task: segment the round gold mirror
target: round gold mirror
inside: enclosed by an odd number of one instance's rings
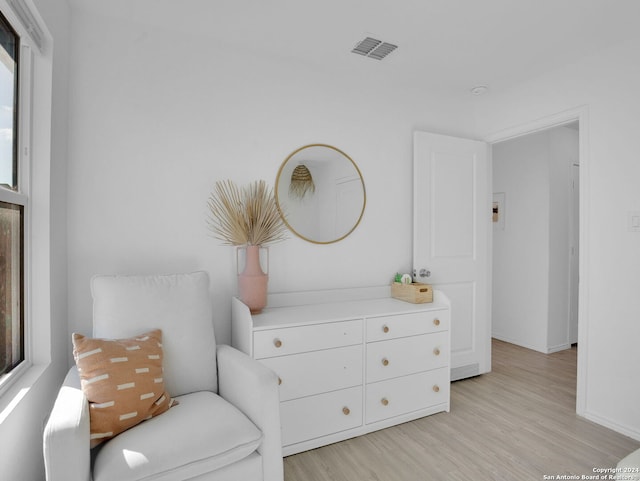
[[[282,164],[278,172],[275,185],[276,202],[286,224],[293,233],[305,240],[321,244],[333,243],[345,238],[357,227],[364,213],[366,198],[364,182],[360,171],[354,161],[346,154],[333,146],[322,144],[312,144],[300,148],[289,155]]]

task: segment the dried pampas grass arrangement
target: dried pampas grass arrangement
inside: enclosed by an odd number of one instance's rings
[[[247,186],[241,188],[231,181],[217,181],[208,201],[210,216],[208,223],[209,227],[217,239],[228,245],[265,245],[286,239],[286,227],[278,209],[272,189],[268,188],[265,181],[255,181]]]

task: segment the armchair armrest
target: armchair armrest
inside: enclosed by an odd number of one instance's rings
[[[243,353],[227,345],[218,345],[217,350],[217,356],[219,391],[219,395],[234,405],[244,413],[263,433],[263,441],[258,451],[262,454],[265,477],[264,481],[283,481],[283,470],[278,379],[276,374],[265,366]]]
[[[636,481],[640,480],[640,473],[637,471],[640,467],[640,448],[625,457],[617,464],[617,468],[616,479],[623,480],[627,480]]]
[[[75,365],[69,371],[60,389],[43,434],[43,447],[46,475],[47,481],[87,481],[91,479],[90,470],[90,421],[88,403],[86,398],[80,387],[80,379]]]

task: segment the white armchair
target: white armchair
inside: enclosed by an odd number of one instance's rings
[[[636,481],[640,481],[640,448],[619,461],[617,465],[616,480]]]
[[[164,375],[166,391],[179,402],[177,406],[118,435],[94,449],[90,449],[89,407],[75,365],[69,372],[61,388],[44,432],[44,458],[48,481],[221,480],[248,480],[283,481],[283,469],[280,430],[278,380],[276,374],[244,354],[226,345],[216,346],[213,328],[208,276],[204,271],[190,274],[159,276],[99,276],[92,279],[91,286],[94,303],[93,336],[101,338],[120,339],[134,336],[151,329],[159,328],[163,330]]]

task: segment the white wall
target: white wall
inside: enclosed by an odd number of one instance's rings
[[[541,76],[509,92],[488,96],[477,104],[477,119],[487,136],[585,105],[587,121],[580,125],[580,135],[586,136],[586,151],[581,157],[581,208],[581,303],[580,308],[579,357],[585,360],[584,369],[578,372],[583,403],[577,407],[588,418],[640,439],[640,412],[637,408],[640,388],[637,382],[640,351],[637,346],[640,335],[640,295],[640,234],[627,231],[627,212],[640,210],[640,200],[636,179],[640,178],[638,155],[640,148],[640,117],[640,96],[637,89],[640,79],[640,64],[633,61],[640,46],[637,41],[622,44],[558,71]]]
[[[367,207],[361,225],[347,239],[332,245],[315,245],[293,237],[270,248],[270,292],[387,284],[395,273],[411,269],[412,198],[411,187],[413,129],[421,129],[461,135],[470,135],[472,118],[452,99],[436,95],[420,97],[413,92],[388,91],[388,97],[381,96],[374,78],[367,86],[355,79],[226,49],[220,49],[196,37],[181,36],[170,30],[171,19],[167,17],[167,29],[130,24],[74,11],[72,19],[70,126],[68,195],[69,203],[69,330],[89,332],[91,323],[90,277],[97,273],[151,273],[203,269],[210,272],[215,303],[214,321],[219,342],[229,342],[230,297],[236,292],[234,249],[220,244],[206,232],[206,201],[215,181],[229,178],[243,184],[261,178],[273,186],[279,166],[293,150],[310,143],[327,143],[340,148],[354,160],[362,172],[367,192]]]
[[[547,331],[549,259],[549,184],[548,137],[544,132],[493,145],[493,191],[505,193],[504,217],[504,230],[497,230],[494,226],[493,239],[493,266],[492,335],[497,338],[533,349],[545,351]]]
[[[546,353],[569,347],[568,335],[569,307],[569,178],[572,163],[577,161],[578,151],[577,131],[566,127],[557,127],[493,145],[493,190],[505,194],[504,229],[494,225],[492,337]]]

